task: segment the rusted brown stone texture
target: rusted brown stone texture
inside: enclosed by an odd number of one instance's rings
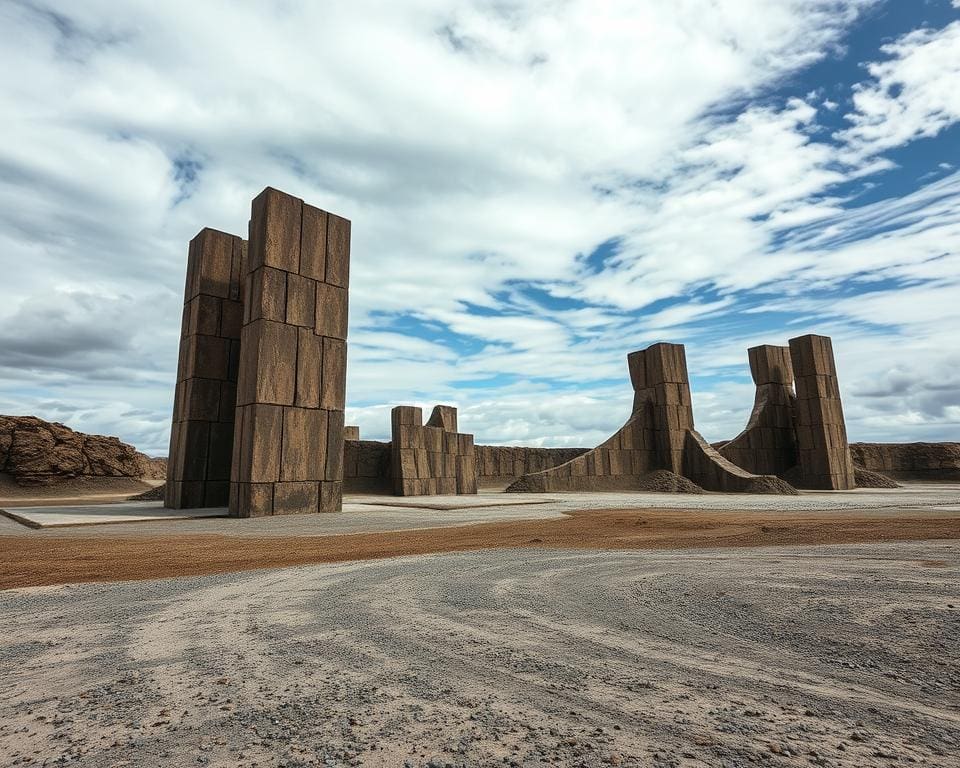
[[[227,506],[229,495],[242,310],[241,289],[245,274],[246,243],[239,237],[207,228],[202,230],[190,243],[187,270],[184,305],[165,498],[165,506],[172,508],[189,508]]]
[[[791,339],[789,345],[795,374],[797,399],[796,416],[799,474],[805,487],[829,490],[847,490],[855,487],[854,469],[847,438],[831,338],[812,334]]]
[[[457,432],[457,410],[449,406],[436,406],[426,426],[422,423],[422,409],[411,406],[397,406],[391,412],[392,429],[391,464],[394,493],[399,496],[473,494],[477,492],[476,462],[473,435]]]
[[[667,470],[687,477],[707,490],[762,492],[789,487],[773,478],[767,478],[749,473],[724,459],[695,432],[684,345],[660,343],[628,355],[628,366],[634,393],[633,413],[624,426],[599,446],[557,467],[524,475],[507,490],[530,492],[628,490],[638,488],[643,477],[655,470]]]
[[[350,222],[269,187],[253,200],[244,293],[230,498],[230,514],[242,517],[336,511],[341,510],[344,443],[344,415]]]
[[[829,490],[843,490],[855,487],[855,476],[845,428],[831,340],[826,336],[806,335],[789,340],[790,347],[764,346],[749,349],[750,368],[757,388],[754,408],[747,426],[739,435],[719,448],[719,453],[738,466],[752,472],[764,472],[788,478],[802,487]]]
[[[794,415],[796,400],[793,390],[794,375],[789,347],[762,345],[748,350],[751,373],[756,387],[755,401],[748,424],[740,434],[721,448],[718,453],[734,464],[752,473],[782,476],[797,464],[797,451]]]

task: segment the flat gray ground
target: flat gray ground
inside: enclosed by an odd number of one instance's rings
[[[798,548],[612,552],[509,550],[431,556],[180,579],[0,592],[0,764],[100,766],[508,765],[753,766],[960,766],[960,541]]]
[[[492,521],[561,517],[564,512],[577,510],[653,508],[703,510],[730,510],[765,514],[772,511],[790,514],[831,511],[841,513],[859,509],[881,510],[895,516],[903,512],[934,515],[960,510],[960,483],[921,484],[912,483],[897,489],[883,490],[860,489],[842,492],[804,492],[797,496],[742,494],[711,494],[697,495],[630,492],[614,493],[506,494],[486,491],[475,496],[398,497],[369,495],[345,496],[343,512],[333,514],[283,516],[252,519],[212,518],[188,520],[184,519],[77,527],[69,526],[34,531],[0,514],[0,535],[76,536],[79,530],[86,536],[175,535],[215,533],[244,536],[326,535],[460,525]],[[157,501],[105,507],[131,507],[140,515],[161,508]],[[94,515],[97,507],[63,507],[67,514]],[[37,509],[13,509],[17,514],[36,515]]]

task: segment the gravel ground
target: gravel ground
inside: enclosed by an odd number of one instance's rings
[[[299,766],[316,765],[449,766],[507,765],[638,766],[959,766],[960,758],[960,544],[951,541],[826,547],[624,552],[506,550],[429,556],[180,579],[25,589],[0,593],[0,764],[100,766]]]

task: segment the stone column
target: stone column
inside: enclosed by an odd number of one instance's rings
[[[812,334],[792,339],[789,342],[795,377],[797,400],[796,414],[797,428],[798,461],[804,487],[830,490],[851,489],[855,487],[854,471],[846,433],[831,338]]]
[[[656,449],[658,466],[682,475],[684,447],[686,432],[693,428],[692,405],[685,356],[684,346],[679,344],[659,343],[628,355],[628,365],[635,394],[634,403],[634,415],[645,408],[650,409],[650,422],[653,429],[653,443]]]
[[[300,199],[268,187],[252,203],[247,270],[245,285],[230,505],[232,515],[243,517],[341,510],[350,232],[350,221],[304,203]]]
[[[242,312],[241,284],[245,271],[246,243],[237,236],[205,228],[190,242],[178,366],[164,506],[175,509],[224,506],[228,503]]]

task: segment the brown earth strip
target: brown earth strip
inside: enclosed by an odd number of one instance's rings
[[[839,544],[878,541],[960,539],[960,517],[871,517],[869,512],[795,517],[744,515],[740,513],[669,510],[596,510],[573,513],[562,519],[498,522],[464,526],[348,535],[252,538],[220,535],[99,537],[0,536],[0,589],[96,581],[113,581],[188,576],[257,569],[494,548],[649,549]]]

